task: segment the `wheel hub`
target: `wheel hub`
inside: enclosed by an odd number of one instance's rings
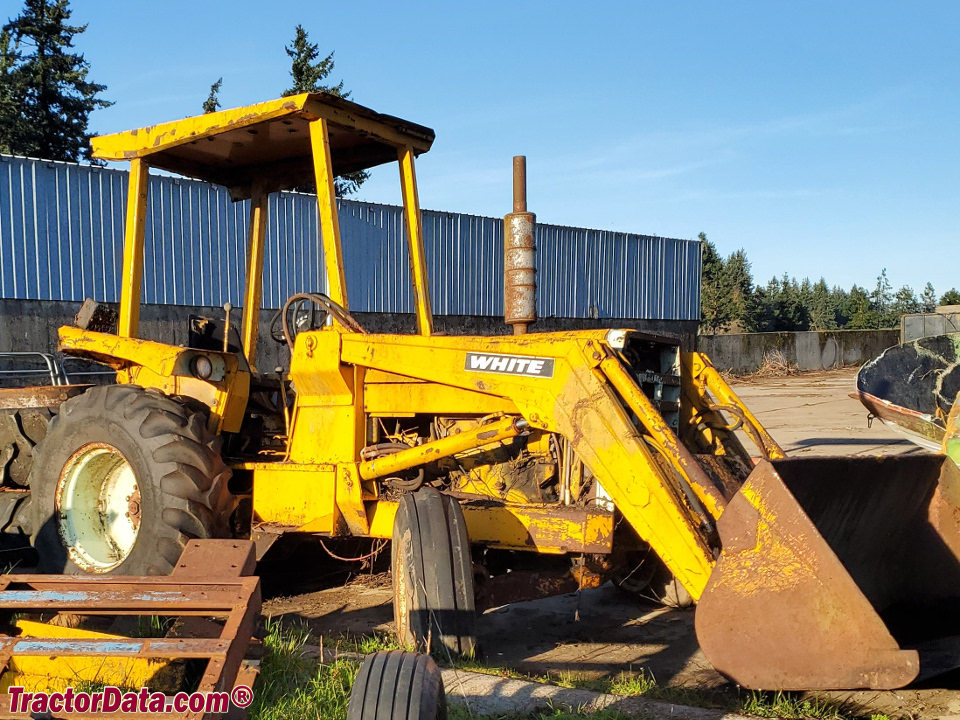
[[[71,560],[85,571],[103,573],[116,568],[128,557],[136,542],[141,522],[141,494],[133,468],[118,449],[106,443],[90,443],[77,450],[66,463],[57,484],[56,499],[59,532]]]

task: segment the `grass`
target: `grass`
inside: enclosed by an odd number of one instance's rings
[[[340,659],[330,664],[324,664],[318,659],[302,658],[302,647],[312,639],[309,630],[301,626],[283,626],[278,622],[267,621],[267,635],[264,640],[265,652],[255,690],[255,697],[249,716],[253,720],[345,720],[348,700],[353,681],[360,664],[356,660]]]
[[[331,663],[322,663],[319,659],[303,657],[303,646],[319,644],[307,627],[300,625],[284,625],[276,621],[268,621],[264,655],[254,703],[250,711],[250,720],[345,720],[350,691],[361,662],[352,658],[340,658]],[[476,661],[456,663],[458,669],[496,675],[502,677],[548,683],[563,687],[586,689],[628,697],[641,697],[679,704],[718,709],[764,718],[839,720],[891,720],[883,715],[861,716],[836,703],[787,692],[714,692],[693,688],[661,686],[649,672],[624,673],[614,678],[586,680],[569,673],[532,676],[506,668],[485,666]],[[586,714],[556,709],[524,715],[484,716],[488,720],[626,720],[626,716],[612,709]],[[339,640],[331,646],[344,652],[365,654],[400,647],[390,635],[374,635]],[[474,720],[478,717],[461,705],[450,705],[449,720]]]

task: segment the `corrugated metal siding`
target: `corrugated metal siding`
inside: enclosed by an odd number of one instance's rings
[[[5,298],[114,301],[118,300],[127,177],[126,171],[0,155],[0,296]],[[700,319],[700,247],[699,242],[540,224],[537,228],[538,308],[540,316],[683,320]],[[241,305],[249,202],[232,203],[225,189],[198,181],[152,175],[148,205],[143,300],[149,303],[215,306],[228,302]],[[435,314],[502,316],[503,220],[455,213],[423,211],[424,240]],[[353,310],[373,312],[413,312],[402,208],[347,200],[339,202],[349,302]],[[315,197],[296,193],[281,193],[270,196],[264,277],[264,307],[278,307],[293,292],[326,290]]]

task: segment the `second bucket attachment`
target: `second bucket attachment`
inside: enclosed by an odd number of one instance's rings
[[[879,458],[796,458],[760,462],[718,521],[723,550],[697,608],[696,629],[704,653],[717,670],[744,687],[755,689],[892,689],[960,665],[960,471],[951,460],[938,454]]]

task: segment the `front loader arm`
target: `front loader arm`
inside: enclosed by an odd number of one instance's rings
[[[714,561],[702,520],[691,507],[674,475],[665,471],[654,455],[655,449],[641,435],[600,366],[612,353],[603,341],[604,331],[522,335],[518,337],[435,337],[342,334],[340,362],[509,399],[532,426],[563,435],[610,496],[624,517],[653,549],[695,599],[699,597],[711,573]],[[539,373],[524,375],[481,366],[491,355],[514,360],[513,365],[503,361],[504,368],[515,367],[522,361],[548,361],[534,366]]]

